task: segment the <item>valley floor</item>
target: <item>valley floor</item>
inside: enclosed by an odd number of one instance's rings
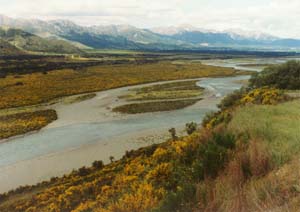
[[[25,112],[30,113],[32,117],[26,120],[11,119],[10,125],[13,128],[6,126],[4,131],[0,131],[0,139],[5,138],[39,129],[49,123],[51,118],[46,123],[39,121],[40,117],[35,115],[43,112],[37,112],[38,108],[42,108],[48,104],[53,104],[61,97],[103,90],[131,85],[160,81],[205,77],[231,76],[244,74],[248,72],[239,72],[230,68],[213,67],[204,65],[200,63],[194,63],[186,62],[179,65],[165,61],[156,63],[140,64],[106,65],[99,66],[85,67],[78,69],[68,69],[52,71],[46,74],[42,73],[35,73],[20,75],[13,74],[1,79],[0,84],[1,93],[0,100],[0,120],[9,120],[9,115],[20,116]],[[92,96],[80,95],[79,99],[69,100],[70,103],[94,97]],[[22,122],[22,126],[18,127],[17,126]],[[31,105],[37,105],[34,107]]]

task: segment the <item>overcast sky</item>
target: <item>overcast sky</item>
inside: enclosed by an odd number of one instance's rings
[[[239,29],[264,32],[283,37],[287,37],[300,38],[300,0],[104,0],[4,0],[0,0],[0,13],[9,16],[14,17],[48,19],[68,19],[82,25],[122,24],[127,24],[139,27],[146,28],[165,26],[176,26],[186,24],[201,28],[218,30],[233,29]]]

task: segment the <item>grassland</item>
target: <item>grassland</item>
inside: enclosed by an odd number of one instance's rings
[[[227,164],[215,179],[210,179],[205,182],[200,182],[197,186],[197,190],[205,193],[205,198],[199,198],[198,203],[198,210],[212,207],[216,210],[225,211],[271,211],[275,210],[282,211],[290,211],[294,212],[299,211],[300,205],[299,161],[300,145],[299,146],[300,130],[299,126],[300,120],[299,100],[296,100],[275,105],[248,105],[236,108],[232,113],[232,119],[226,127],[226,132],[234,133],[237,139],[235,151],[229,158]],[[207,196],[211,192],[216,192],[214,196]],[[223,123],[216,128],[221,128]]]
[[[168,99],[172,99],[193,98],[198,97],[203,94],[203,88],[200,87],[196,85],[197,80],[193,80],[191,81],[175,82],[171,83],[161,84],[143,87],[141,88],[133,89],[130,91],[132,92],[127,95],[120,97],[124,98],[129,101],[140,101],[151,100]]]
[[[16,113],[18,114],[2,115],[0,117],[0,139],[8,138],[9,137],[26,133],[31,131],[38,130],[42,128],[53,121],[57,119],[56,111],[52,110],[42,110],[40,111],[26,112]]]
[[[131,114],[146,113],[150,112],[169,111],[180,109],[190,106],[201,100],[201,98],[197,98],[199,99],[187,99],[183,100],[165,101],[157,101],[147,102],[128,104],[122,105],[117,107],[112,110],[115,112],[117,112]]]
[[[265,143],[268,150],[272,157],[273,162],[277,167],[282,165],[288,161],[294,156],[300,152],[300,101],[295,101],[273,106],[275,105],[263,105],[265,106],[257,105],[249,106],[238,109],[235,113],[232,120],[229,125],[230,130],[238,134],[244,132],[248,132],[251,137],[262,139]]]
[[[188,63],[181,65],[175,65],[169,62],[157,62],[159,63],[136,64],[110,65],[96,66],[77,69],[67,69],[52,71],[47,74],[39,73],[35,73],[16,76],[11,74],[5,78],[0,79],[0,109],[7,108],[31,105],[47,102],[59,97],[90,92],[100,91],[123,86],[130,85],[167,80],[172,80],[192,78],[207,77],[230,76],[244,73],[229,68],[213,67],[200,64]]]

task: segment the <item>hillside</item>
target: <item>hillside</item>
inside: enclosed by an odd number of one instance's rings
[[[0,40],[0,56],[15,55],[26,54],[23,51],[19,49],[7,42],[1,39]]]
[[[18,29],[10,28],[0,28],[0,38],[8,42],[12,45],[16,46],[18,48],[28,51],[37,52],[58,53],[79,53],[82,51],[81,50],[65,41],[61,40],[54,39],[48,38],[49,39],[42,38],[32,34]]]
[[[299,211],[300,205],[299,161],[300,145],[299,123],[300,119],[299,100],[292,99],[286,94],[288,91],[265,87],[257,88],[244,88],[226,97],[219,106],[221,110],[216,113],[207,115],[202,124],[203,128],[196,130],[193,123],[187,125],[188,136],[178,138],[173,132],[172,138],[164,143],[154,145],[134,151],[127,151],[121,160],[116,161],[111,157],[111,164],[105,165],[100,161],[95,161],[90,168],[83,167],[61,178],[53,178],[48,182],[43,182],[38,185],[23,187],[0,196],[0,211],[66,211],[81,212],[85,211],[108,212],[177,211]]]

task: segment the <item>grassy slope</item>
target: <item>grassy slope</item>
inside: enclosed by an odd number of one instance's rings
[[[235,70],[228,68],[215,67],[191,63],[187,63],[183,65],[175,65],[169,62],[158,62],[160,63],[142,64],[108,65],[99,66],[84,68],[77,70],[68,69],[49,72],[48,74],[36,73],[19,76],[20,77],[9,76],[0,80],[0,87],[1,91],[0,98],[0,109],[14,107],[37,104],[49,101],[59,97],[89,92],[99,91],[119,87],[157,81],[183,79],[205,77],[230,76],[237,74],[243,74]]]
[[[233,113],[233,118],[229,124],[228,130],[238,135],[243,135],[234,153],[223,170],[216,179],[210,179],[205,182],[197,185],[197,189],[205,193],[207,199],[198,196],[198,209],[203,209],[212,208],[212,210],[231,211],[299,211],[300,205],[300,183],[299,178],[300,174],[299,170],[300,150],[300,130],[299,126],[300,120],[300,100],[298,100],[277,105],[257,105],[245,106],[238,109]],[[242,144],[246,138],[247,144]],[[212,191],[214,195],[208,195]]]
[[[275,164],[279,166],[290,160],[295,154],[300,152],[300,101],[295,101],[274,106],[270,105],[259,105],[244,107],[236,111],[233,119],[229,125],[229,129],[238,134],[244,132],[248,132],[253,137],[257,137],[264,140],[267,146],[268,150],[272,156]]]
[[[20,189],[16,194],[12,193],[1,202],[0,207],[1,211],[23,211],[28,208],[32,211],[77,211],[145,211],[158,207],[155,211],[200,211],[205,210],[220,211],[264,211],[270,209],[276,209],[280,211],[296,211],[300,208],[299,171],[299,131],[297,127],[300,119],[299,100],[273,106],[259,105],[242,106],[233,112],[233,118],[227,127],[217,127],[213,131],[204,129],[187,137],[157,145],[126,153],[124,158],[104,167],[96,166],[82,169],[62,178],[53,179],[51,183],[44,183],[32,188]],[[286,159],[278,161],[278,155]],[[234,150],[232,144],[234,139],[236,143]],[[235,133],[234,137],[230,136],[230,132]],[[23,195],[18,194],[23,190]]]

